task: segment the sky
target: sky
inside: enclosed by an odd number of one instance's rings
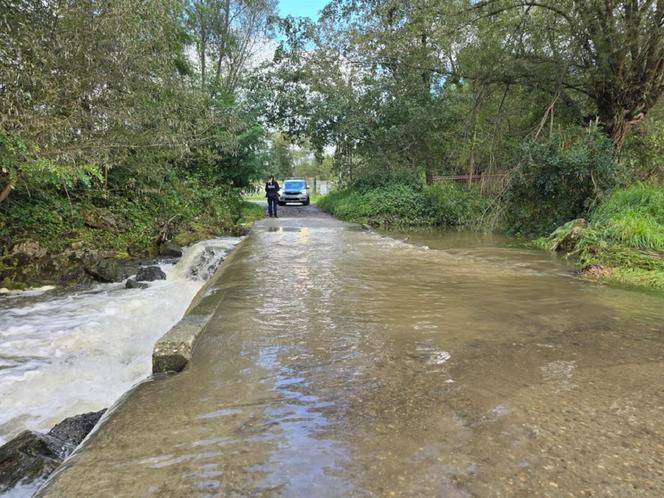
[[[328,2],[328,0],[279,0],[279,14],[284,17],[290,15],[296,17],[302,17],[306,16],[316,20],[320,11]]]

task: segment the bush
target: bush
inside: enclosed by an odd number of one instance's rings
[[[607,137],[592,127],[568,141],[559,135],[543,141],[530,140],[524,144],[521,151],[523,159],[513,173],[504,196],[505,220],[509,231],[518,234],[539,234],[548,233],[568,220],[585,217],[601,195],[616,184],[618,176],[618,167],[613,159],[611,142]]]
[[[447,182],[426,187],[426,194],[428,199],[433,225],[440,226],[463,226],[478,225],[491,205],[491,199],[483,196],[478,187],[470,187],[451,182]]]
[[[387,172],[374,172],[360,176],[354,180],[350,186],[352,190],[363,192],[370,192],[377,189],[388,189],[393,186],[400,186],[407,187],[415,191],[421,191],[423,188],[423,178],[417,173],[410,170],[398,170]]]
[[[426,195],[410,186],[394,184],[393,185],[362,191],[347,189],[335,192],[321,199],[317,204],[323,209],[344,220],[385,226],[396,225],[423,225],[428,224],[428,208]]]
[[[424,187],[421,183],[414,185],[393,183],[369,190],[366,183],[361,191],[353,187],[331,193],[318,201],[318,206],[340,218],[349,221],[384,226],[465,226],[478,223],[491,201],[483,197],[477,188],[468,188],[462,185],[448,183]]]

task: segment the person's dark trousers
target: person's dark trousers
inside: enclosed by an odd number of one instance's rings
[[[271,216],[277,216],[277,212],[278,200],[275,198],[268,198],[268,215]]]

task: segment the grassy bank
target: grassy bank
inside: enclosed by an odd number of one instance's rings
[[[489,198],[482,196],[477,188],[451,183],[445,183],[429,186],[413,183],[391,183],[374,187],[353,187],[335,191],[319,199],[316,204],[322,209],[345,221],[368,224],[377,227],[467,227],[479,224],[491,201]]]
[[[182,246],[204,239],[224,234],[238,235],[245,232],[251,222],[263,216],[262,208],[252,203],[243,202],[239,194],[229,187],[210,186],[192,178],[172,182],[159,189],[135,191],[87,191],[67,197],[58,192],[40,191],[28,196],[15,196],[1,206],[0,219],[0,287],[20,288],[48,281],[62,283],[79,278],[70,272],[84,256],[91,254],[102,258],[120,261],[156,256],[165,241],[171,241]]]
[[[615,190],[609,195],[592,211],[588,221],[576,220],[559,227],[551,235],[536,240],[533,245],[539,248],[564,254],[578,261],[585,276],[613,285],[659,292],[664,292],[664,187],[651,184],[638,184],[633,186]]]

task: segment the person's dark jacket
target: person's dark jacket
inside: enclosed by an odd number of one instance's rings
[[[265,186],[266,196],[269,199],[278,199],[279,195],[280,185],[275,181],[271,182],[267,182]]]

